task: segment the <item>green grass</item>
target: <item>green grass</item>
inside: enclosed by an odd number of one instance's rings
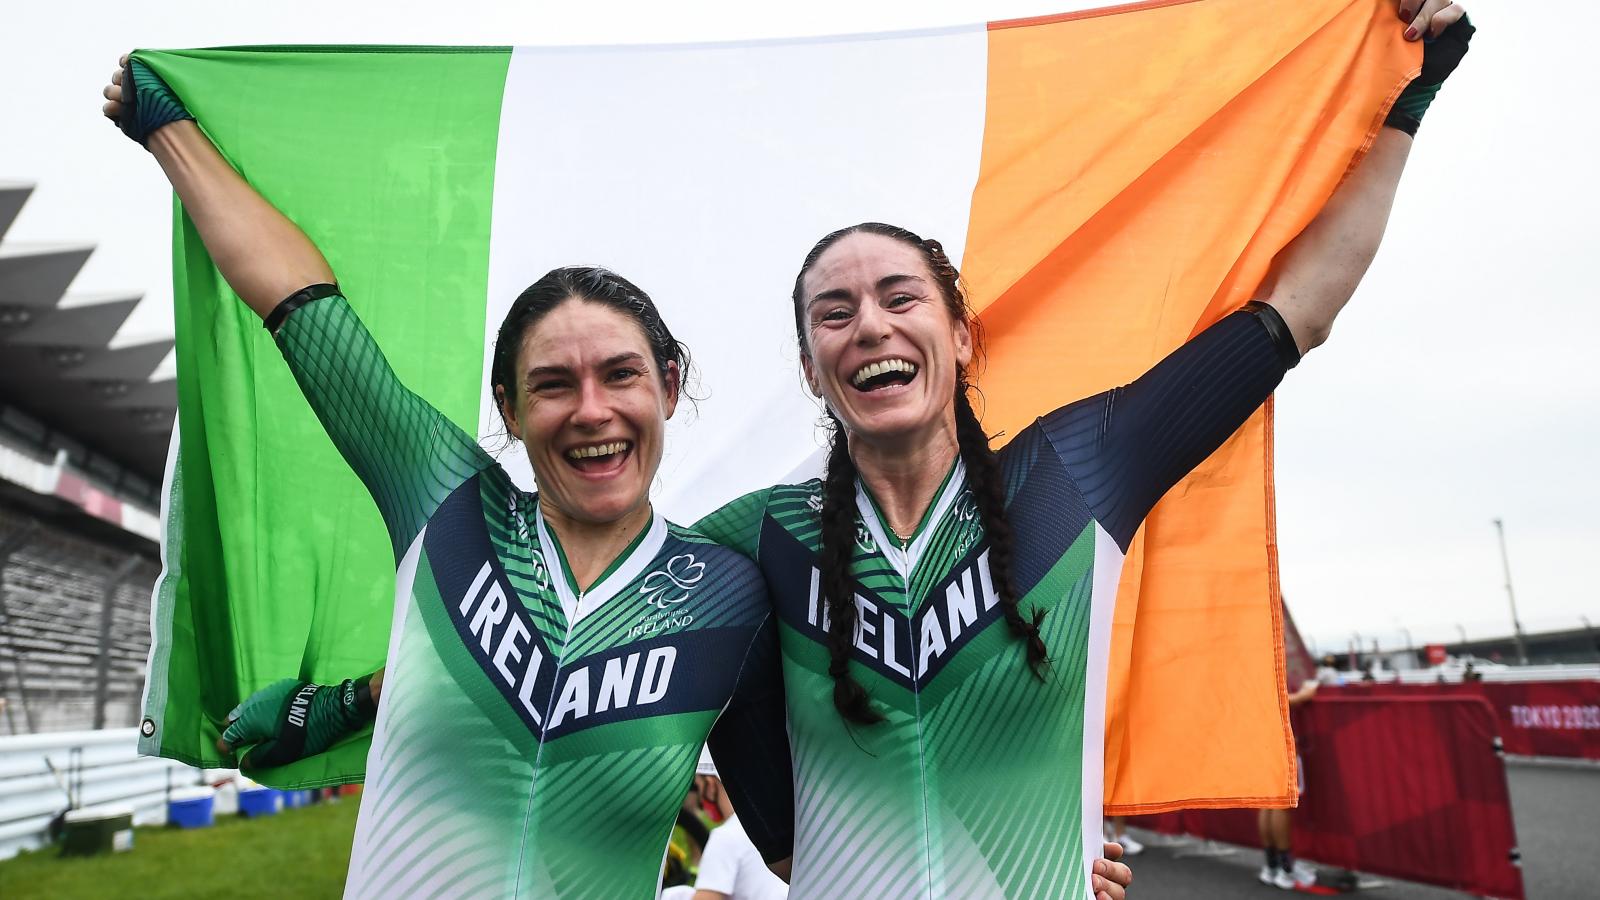
[[[146,900],[161,898],[338,898],[342,894],[360,797],[348,796],[337,802],[281,811],[278,815],[259,819],[219,815],[213,828],[188,830],[163,827],[138,827],[132,851],[97,857],[60,857],[56,848],[49,847],[0,863],[0,897],[5,900],[137,897]]]

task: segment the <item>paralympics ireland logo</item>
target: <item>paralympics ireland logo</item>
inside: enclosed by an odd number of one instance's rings
[[[856,544],[860,551],[870,554],[876,552],[876,544],[869,529],[864,521],[858,516],[855,521],[855,536]],[[807,495],[806,505],[820,517],[824,507],[824,500],[820,488]]]
[[[963,490],[955,504],[954,517],[960,530],[960,542],[958,552],[965,554],[981,537],[982,528],[975,500],[970,490]]]
[[[696,561],[692,553],[670,557],[664,570],[652,571],[644,580],[639,591],[645,598],[647,604],[664,611],[673,605],[681,604],[688,598],[688,594],[704,577],[705,564]]]
[[[856,528],[856,544],[861,551],[869,554],[876,552],[876,544],[870,530],[864,521],[858,517],[855,522]]]

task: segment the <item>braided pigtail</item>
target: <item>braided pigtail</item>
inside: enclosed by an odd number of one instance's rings
[[[1005,496],[1002,475],[995,455],[968,398],[968,387],[963,373],[958,379],[954,399],[958,443],[967,474],[968,483],[990,543],[989,554],[990,572],[1005,620],[1013,636],[1026,642],[1028,664],[1034,675],[1042,681],[1048,663],[1046,647],[1039,632],[1046,611],[1036,606],[1026,618],[1020,609],[1012,577],[1013,551],[1013,534],[1004,507]]]
[[[865,688],[851,675],[849,667],[858,621],[858,612],[854,599],[850,574],[856,531],[855,481],[856,469],[849,454],[845,429],[829,412],[834,433],[824,483],[821,517],[821,586],[829,617],[828,646],[830,656],[829,673],[834,682],[834,705],[846,720],[864,724],[880,722],[884,718],[872,705]]]
[[[848,577],[855,537],[855,467],[850,457],[842,424],[829,412],[835,432],[827,467],[822,510],[821,584],[829,616],[830,674],[834,681],[834,704],[847,722],[870,723],[884,720],[863,688],[850,674],[849,664],[859,617]],[[1036,607],[1025,617],[1013,583],[1013,535],[1005,510],[1005,489],[996,458],[967,396],[968,388],[965,372],[958,372],[953,400],[960,453],[966,468],[968,481],[988,539],[990,572],[1009,631],[1026,644],[1026,659],[1034,675],[1044,681],[1049,657],[1040,630],[1046,612]],[[982,327],[967,302],[957,269],[938,240],[925,240],[903,227],[869,222],[840,229],[823,237],[808,253],[795,280],[791,298],[800,353],[809,358],[806,277],[828,249],[852,234],[867,234],[890,238],[920,251],[952,322],[964,324],[971,338],[974,365],[982,356]]]

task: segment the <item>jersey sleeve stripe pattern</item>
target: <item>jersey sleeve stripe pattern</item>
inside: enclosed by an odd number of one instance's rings
[[[1279,341],[1252,311],[1230,314],[1173,352],[1133,383],[1066,406],[1042,418],[1041,425],[1098,520],[1124,551],[1152,507],[1173,485],[1218,448],[1256,411],[1280,382],[1288,366]]]
[[[344,297],[334,294],[307,304],[289,314],[275,336],[291,371],[337,449],[370,491],[385,521],[396,561],[451,490],[494,463],[473,438],[400,382],[382,353]]]
[[[757,557],[762,523],[773,488],[764,488],[739,497],[707,515],[695,524],[694,530],[713,541],[743,554],[753,560]]]

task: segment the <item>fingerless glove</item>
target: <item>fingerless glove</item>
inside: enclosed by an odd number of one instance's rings
[[[122,109],[118,124],[123,132],[142,146],[146,146],[149,136],[162,127],[175,121],[194,118],[166,82],[142,61],[131,57],[123,72],[122,85],[123,90]]]
[[[1465,15],[1436,37],[1425,40],[1423,65],[1420,73],[1402,92],[1386,118],[1385,125],[1415,136],[1424,115],[1443,83],[1456,68],[1467,53],[1469,42],[1476,29]]]
[[[279,681],[255,693],[230,713],[223,739],[233,746],[250,745],[243,758],[243,764],[253,768],[275,767],[321,753],[345,736],[375,719],[376,705],[371,694],[370,683],[372,675],[332,685],[322,685],[291,679]]]

